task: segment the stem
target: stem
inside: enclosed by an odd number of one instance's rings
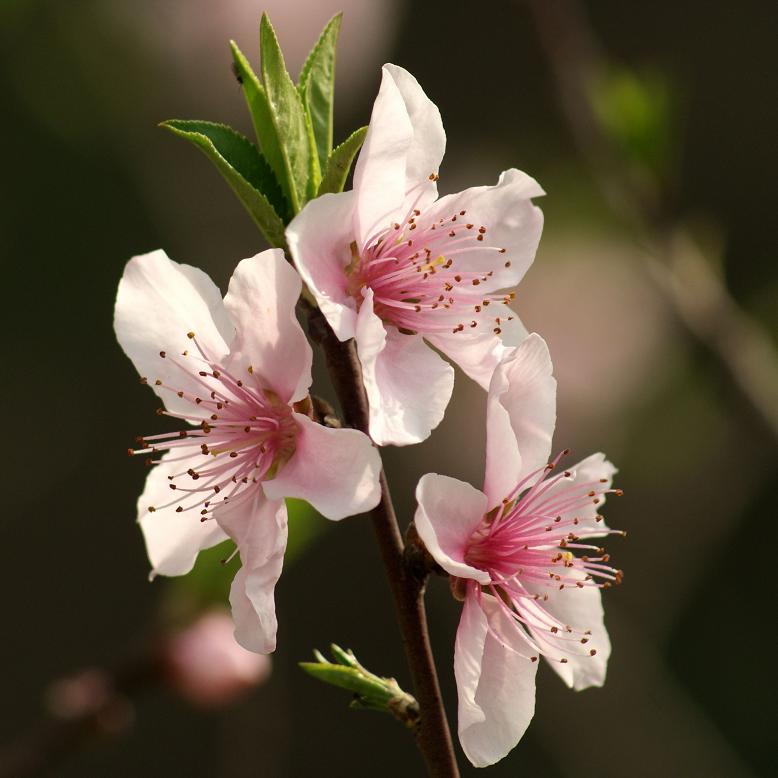
[[[635,229],[638,241],[648,249],[645,260],[649,275],[688,335],[708,352],[730,382],[748,413],[756,418],[773,438],[778,438],[778,363],[774,346],[768,334],[737,303],[701,248],[668,207],[669,199],[660,187],[646,188],[632,178],[619,152],[594,116],[589,92],[607,62],[582,6],[577,0],[524,0],[534,21],[540,43],[556,85],[561,109],[581,154],[614,211],[621,214]]]
[[[54,770],[72,754],[91,742],[107,736],[115,737],[122,734],[131,727],[133,719],[133,702],[142,692],[158,683],[161,678],[161,665],[155,652],[150,651],[131,660],[114,670],[93,670],[79,682],[84,687],[79,696],[78,709],[71,711],[53,713],[13,744],[0,748],[0,778],[28,778],[53,774]]]
[[[437,778],[458,778],[459,774],[443,703],[429,637],[424,600],[426,574],[417,574],[417,567],[405,564],[404,547],[385,474],[382,469],[380,478],[381,500],[370,515],[393,596],[407,660],[411,673],[415,696],[420,706],[421,716],[416,738],[430,776]],[[312,337],[322,348],[347,425],[369,434],[369,410],[361,376],[361,369],[353,341],[340,342],[318,309],[307,306],[309,330]]]

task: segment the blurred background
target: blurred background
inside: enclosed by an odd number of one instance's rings
[[[513,165],[535,176],[545,188],[546,229],[536,261],[520,288],[515,309],[549,341],[560,386],[557,448],[572,447],[574,460],[601,449],[618,465],[625,498],[608,503],[607,519],[630,534],[608,544],[626,584],[605,594],[606,618],[614,646],[606,687],[575,694],[544,666],[538,674],[537,715],[517,750],[487,774],[498,776],[757,776],[774,774],[774,671],[772,553],[778,504],[774,376],[778,305],[774,203],[776,194],[775,3],[588,1],[583,18],[553,19],[537,3],[382,0],[1,0],[0,73],[3,160],[1,225],[5,404],[3,483],[0,743],[35,749],[43,710],[77,705],[54,681],[89,669],[126,667],[224,592],[231,576],[211,554],[190,581],[147,581],[148,565],[133,507],[147,473],[124,453],[136,434],[155,432],[155,401],[113,339],[112,310],[116,286],[127,258],[162,246],[172,258],[204,268],[223,288],[236,262],[265,247],[248,217],[202,154],[155,126],[167,117],[220,120],[252,135],[239,86],[230,72],[229,38],[257,63],[259,15],[268,10],[294,75],[331,13],[345,11],[338,62],[336,141],[367,121],[385,60],[411,69],[441,111],[449,140],[439,184],[443,193],[493,181]],[[409,685],[390,597],[368,521],[356,517],[332,528],[297,505],[291,519],[294,547],[277,590],[279,646],[269,667],[245,668],[245,692],[201,703],[174,684],[131,683],[136,703],[110,711],[95,737],[52,770],[59,776],[307,776],[422,775],[412,738],[388,717],[348,710],[347,695],[306,677],[295,664],[333,641],[353,649],[368,668]],[[437,471],[481,484],[485,395],[461,375],[446,419],[426,444],[387,452],[385,458],[401,522],[412,516],[414,484],[424,472]],[[455,723],[452,647],[459,611],[443,579],[435,579],[428,597],[432,636],[450,719]],[[600,125],[592,136],[568,91],[593,57],[602,77],[589,97]],[[601,50],[578,46],[593,33]]]

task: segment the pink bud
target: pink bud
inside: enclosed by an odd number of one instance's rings
[[[219,611],[210,611],[169,639],[165,648],[165,657],[170,674],[171,684],[181,696],[194,705],[205,708],[216,708],[230,704],[254,686],[267,679],[271,671],[271,662],[268,656],[247,651],[236,642],[233,634],[234,626],[229,614]]]

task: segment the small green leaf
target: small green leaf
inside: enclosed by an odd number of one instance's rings
[[[230,44],[235,67],[252,120],[257,140],[261,151],[274,173],[288,202],[292,203],[292,187],[290,183],[282,145],[273,117],[273,113],[266,91],[253,71],[247,59],[240,50],[235,42],[231,40]],[[283,217],[287,222],[293,214],[289,213]]]
[[[287,206],[277,182],[268,164],[256,147],[246,138],[226,125],[203,121],[168,120],[160,125],[197,146],[214,164],[241,201],[254,221],[272,246],[285,247],[284,223],[279,213],[286,214]]]
[[[352,668],[332,663],[321,664],[314,662],[301,662],[300,667],[310,675],[324,682],[347,690],[359,695],[374,704],[386,706],[393,696],[382,683],[364,675]]]
[[[298,89],[310,120],[315,140],[320,169],[324,171],[332,147],[333,139],[333,111],[336,47],[342,20],[342,13],[338,13],[329,21],[307,59],[300,74]]]
[[[344,650],[335,644],[331,644],[330,650],[335,662],[330,662],[318,651],[313,651],[317,662],[301,662],[299,667],[312,676],[326,683],[351,691],[355,696],[351,703],[351,707],[367,709],[390,713],[407,727],[414,728],[418,726],[420,713],[418,704],[412,696],[401,689],[395,679],[380,677],[370,672],[359,663],[351,650]]]
[[[342,191],[353,161],[364,141],[368,127],[362,127],[355,131],[342,143],[332,151],[327,162],[326,171],[322,179],[318,192],[319,196],[323,194]]]
[[[264,88],[270,108],[270,115],[279,141],[289,189],[288,193],[293,213],[297,213],[305,203],[309,190],[309,181],[312,177],[317,183],[321,175],[317,154],[313,146],[307,118],[301,97],[287,71],[282,53],[274,30],[267,15],[263,14],[260,24],[260,45],[261,67]]]

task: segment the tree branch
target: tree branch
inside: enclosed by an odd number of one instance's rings
[[[602,73],[606,60],[581,4],[575,0],[523,0],[532,16],[542,48],[555,82],[562,110],[581,154],[612,208],[628,220],[636,230],[638,241],[647,248],[646,262],[649,275],[688,335],[710,354],[727,377],[750,413],[755,415],[773,438],[778,438],[778,360],[774,346],[766,332],[737,303],[699,245],[666,205],[670,201],[658,188],[648,187],[631,176],[623,158],[594,115],[589,92]]]
[[[415,736],[430,775],[436,778],[457,778],[459,774],[430,644],[424,601],[426,574],[417,575],[418,566],[406,564],[403,543],[385,474],[381,471],[381,501],[370,514],[383,562],[392,592],[408,664],[410,668],[415,696],[421,709],[421,719]],[[361,376],[361,369],[353,341],[340,342],[318,309],[304,302],[311,337],[322,349],[347,425],[369,434],[369,410]]]

